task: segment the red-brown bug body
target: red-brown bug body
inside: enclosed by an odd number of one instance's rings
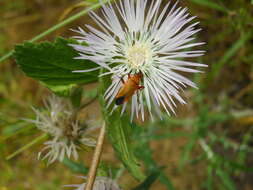
[[[142,73],[136,73],[138,74],[130,75],[129,73],[128,78],[128,79],[129,80],[125,81],[122,79],[121,78],[123,85],[116,96],[115,101],[116,105],[120,105],[124,103],[129,101],[129,100],[134,94],[137,90],[142,89],[145,87],[139,85],[143,76]]]

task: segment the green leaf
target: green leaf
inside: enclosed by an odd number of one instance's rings
[[[153,171],[150,176],[147,177],[145,181],[133,189],[134,190],[147,190],[151,188],[151,186],[157,179],[160,175],[161,174],[160,170],[156,170],[158,171]]]
[[[21,130],[25,128],[27,125],[27,123],[22,121],[19,121],[13,124],[11,124],[2,129],[2,135],[5,136],[11,136],[17,133]]]
[[[70,95],[72,105],[77,108],[80,107],[82,98],[83,89],[81,88],[75,88],[71,94],[71,97]]]
[[[121,117],[119,111],[115,110],[113,114],[110,114],[110,110],[106,109],[106,104],[104,100],[103,95],[106,89],[107,88],[111,81],[110,81],[109,77],[105,77],[101,79],[100,80],[100,98],[101,106],[103,109],[104,118],[106,123],[107,129],[107,134],[119,159],[123,162],[124,165],[135,178],[139,180],[143,180],[146,178],[145,177],[141,170],[140,166],[134,154],[134,150],[129,139],[131,135],[131,127],[129,122],[129,118],[127,118]]]
[[[228,63],[231,58],[244,46],[247,41],[251,39],[253,32],[251,31],[247,33],[242,35],[224,54],[224,56],[220,59],[218,63],[214,64],[212,70],[209,75],[208,77],[210,81],[219,74],[220,71],[226,63]]]
[[[28,42],[16,46],[15,49],[14,55],[17,63],[26,75],[40,81],[44,84],[54,92],[58,94],[69,95],[70,89],[76,84],[85,84],[97,81],[98,71],[95,71],[83,73],[73,73],[72,71],[78,70],[82,70],[91,69],[97,67],[95,63],[88,60],[83,60],[75,59],[75,57],[78,57],[78,53],[68,44],[73,44],[77,41],[70,39],[58,38],[53,42],[44,42],[36,44]]]
[[[99,166],[97,170],[97,176],[107,177],[110,176],[111,178],[110,174],[110,170],[111,172],[109,165],[108,166],[105,162],[101,162],[100,161]]]
[[[190,140],[185,146],[180,159],[180,164],[179,162],[180,169],[184,169],[183,168],[188,160],[190,160],[190,155],[193,149],[196,144],[196,142],[198,138],[199,137],[195,134],[193,134]]]
[[[220,168],[217,170],[217,174],[220,178],[225,187],[229,190],[235,190],[237,189],[235,185],[229,175],[221,169]]]
[[[50,85],[47,84],[42,82],[42,84],[48,88],[54,93],[59,96],[67,97],[71,96],[71,93],[72,89],[75,85]]]
[[[242,164],[232,161],[229,160],[228,162],[227,158],[225,161],[228,163],[231,168],[239,170],[239,171],[250,172],[252,173],[253,171],[253,167],[251,167],[246,164]]]
[[[73,171],[73,172],[80,173],[86,175],[88,172],[88,168],[83,165],[83,164],[75,162],[67,158],[63,158],[65,159],[61,162]]]
[[[213,188],[213,169],[212,165],[208,165],[207,168],[207,177],[206,186],[207,190],[212,190]]]
[[[2,136],[4,137],[0,137],[0,145],[3,141],[7,140],[7,139],[24,132],[30,131],[34,126],[32,125],[28,125],[27,122],[21,121],[17,121],[17,122],[10,124],[6,125],[2,130]],[[1,117],[0,116],[0,121],[1,121]],[[1,122],[0,123],[1,125]]]

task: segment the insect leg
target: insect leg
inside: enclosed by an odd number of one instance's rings
[[[125,84],[125,82],[122,76],[120,79],[123,84]]]
[[[141,90],[145,88],[144,86],[138,86],[138,90]]]

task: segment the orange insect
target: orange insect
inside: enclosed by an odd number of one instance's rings
[[[143,76],[143,74],[142,73],[138,73],[133,75],[128,74],[128,79],[129,80],[125,81],[121,78],[123,85],[116,96],[115,101],[116,105],[120,105],[124,103],[124,102],[128,102],[129,99],[133,96],[136,91],[144,88],[144,86],[140,86],[139,83],[140,83]]]

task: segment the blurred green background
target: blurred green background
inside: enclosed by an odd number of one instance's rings
[[[164,120],[137,124],[134,129],[133,141],[138,139],[138,143],[135,147],[138,158],[150,169],[165,165],[164,173],[150,189],[161,190],[170,189],[185,190],[253,190],[253,143],[252,139],[253,131],[253,52],[253,2],[249,0],[181,0],[178,4],[188,7],[191,14],[198,16],[202,30],[198,35],[197,39],[208,43],[202,47],[208,52],[199,61],[210,66],[203,73],[191,77],[199,85],[199,90],[186,89],[183,96],[188,101],[187,105],[178,107],[176,116],[170,117],[164,116]],[[35,145],[9,160],[5,159],[10,155],[42,134],[35,127],[25,122],[21,118],[35,118],[30,106],[42,106],[42,99],[48,95],[48,90],[32,79],[25,76],[15,63],[13,58],[0,63],[0,190],[41,190],[64,189],[63,185],[81,182],[75,176],[80,174],[69,162],[61,163],[56,163],[47,167],[46,163],[37,160],[37,153],[42,147],[42,142]],[[39,0],[0,0],[0,55],[3,55],[13,48],[15,44],[28,40],[59,22],[64,18],[77,12],[97,1]],[[71,37],[73,33],[69,29],[89,23],[94,24],[87,16],[82,18],[44,38],[43,40],[52,40],[57,36]],[[120,162],[116,159],[110,144],[106,143],[102,159],[106,162],[116,166],[120,166]],[[124,170],[123,175],[116,180],[125,189],[130,189],[139,184]],[[100,118],[98,101],[90,105],[89,112],[83,114],[93,118]],[[79,162],[88,165],[92,152],[81,154]],[[96,88],[96,84],[84,88],[91,89]],[[89,98],[91,92],[87,92],[86,97]],[[74,6],[81,2],[81,6]],[[167,0],[162,1],[167,4]]]

